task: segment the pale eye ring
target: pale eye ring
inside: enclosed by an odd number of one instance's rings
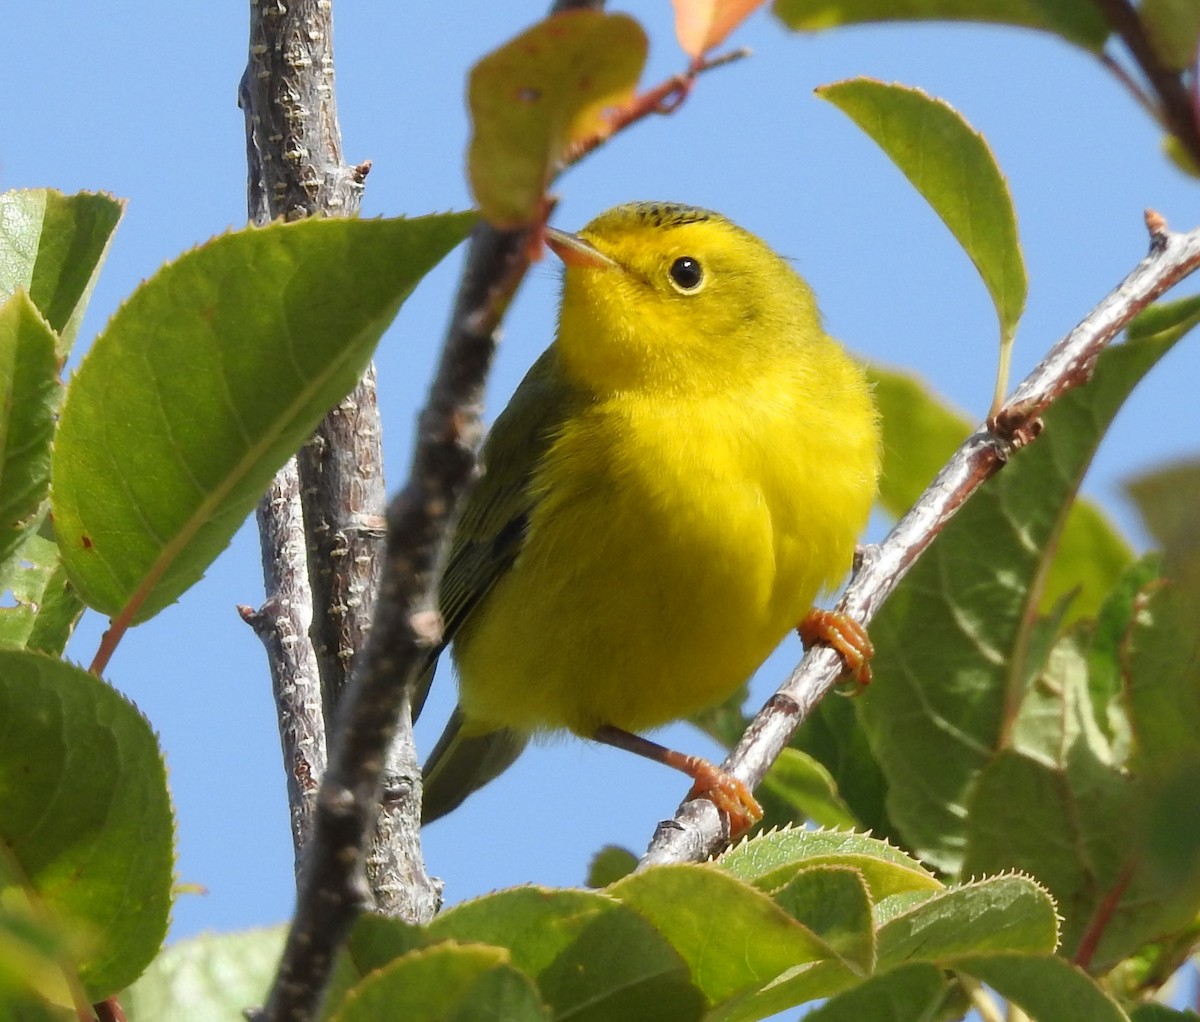
[[[690,256],[681,256],[672,263],[669,273],[672,282],[676,289],[685,293],[696,292],[704,282],[704,272],[699,260]]]

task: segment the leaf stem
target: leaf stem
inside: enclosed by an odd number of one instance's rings
[[[1096,909],[1088,924],[1073,958],[1074,964],[1086,971],[1090,969],[1097,947],[1112,919],[1115,912],[1136,871],[1136,862],[1129,862],[1122,869],[1115,882]]]

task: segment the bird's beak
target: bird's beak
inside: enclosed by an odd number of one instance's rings
[[[568,267],[615,268],[619,265],[616,262],[579,236],[546,226],[546,243]]]

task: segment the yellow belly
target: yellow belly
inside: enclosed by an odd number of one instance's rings
[[[877,453],[874,429],[846,437],[830,436],[817,409],[802,414],[792,407],[751,409],[726,397],[667,409],[661,399],[641,404],[624,397],[619,407],[597,406],[554,443],[534,482],[539,497],[521,554],[458,633],[453,652],[460,676],[460,700],[473,731],[507,727],[523,732],[562,727],[586,736],[605,723],[635,732],[660,725],[721,701],[742,684],[805,613],[820,590],[840,582],[873,499]]]

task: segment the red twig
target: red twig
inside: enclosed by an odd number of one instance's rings
[[[1135,862],[1130,862],[1122,870],[1117,879],[1093,914],[1083,935],[1073,959],[1074,963],[1085,971],[1089,969],[1099,943],[1135,873],[1136,867]]]
[[[608,141],[612,136],[651,114],[670,114],[679,108],[690,95],[698,75],[706,71],[731,63],[749,56],[751,51],[744,47],[709,58],[702,58],[692,62],[687,71],[672,76],[608,115],[606,125],[601,131],[570,146],[563,155],[556,173],[573,165]]]

